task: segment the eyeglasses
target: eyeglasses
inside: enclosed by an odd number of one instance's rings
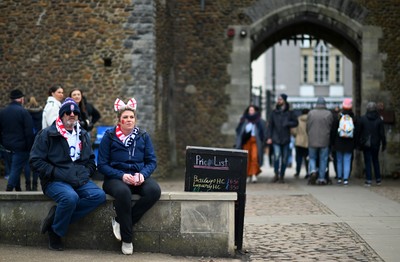
[[[69,116],[73,113],[74,115],[78,116],[81,114],[77,111],[66,111],[65,114]]]

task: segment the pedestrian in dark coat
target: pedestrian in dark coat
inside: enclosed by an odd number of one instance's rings
[[[12,162],[8,163],[10,170],[6,191],[21,191],[20,180],[20,175],[29,158],[29,153],[32,146],[34,137],[33,130],[33,121],[28,111],[23,107],[24,101],[24,94],[19,90],[17,89],[10,92],[11,103],[0,112],[0,142],[7,151],[6,153],[11,155],[7,158]]]
[[[280,94],[278,98],[276,108],[272,112],[269,118],[267,128],[267,144],[272,144],[273,148],[274,156],[274,171],[275,175],[272,182],[277,182],[284,183],[284,177],[289,155],[290,150],[291,132],[291,128],[298,126],[298,121],[297,117],[290,109],[289,103],[287,101],[287,94]]]
[[[379,151],[381,147],[383,153],[386,148],[386,137],[384,127],[384,123],[382,119],[377,110],[376,102],[369,102],[367,105],[367,110],[366,114],[361,117],[360,124],[359,147],[363,150],[365,168],[366,178],[365,185],[370,187],[372,180],[372,174],[371,169],[373,163],[376,184],[379,185],[381,184],[381,177],[379,159]]]

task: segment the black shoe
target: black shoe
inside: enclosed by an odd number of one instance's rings
[[[279,175],[277,174],[276,173],[271,182],[273,183],[277,183],[279,180]]]
[[[50,250],[59,251],[63,251],[63,245],[61,239],[60,235],[59,237],[51,228],[48,231],[49,239],[49,243],[48,247]]]
[[[11,186],[7,186],[6,191],[13,191],[13,188]]]
[[[32,187],[32,191],[38,191],[37,185],[34,184]]]
[[[26,191],[32,191],[31,185],[30,184],[26,184]]]
[[[49,211],[48,215],[46,217],[42,222],[40,230],[42,234],[46,233],[48,230],[50,233],[51,227],[52,225],[54,220],[55,214],[56,206],[52,206],[50,210]]]
[[[15,188],[16,191],[21,192],[22,190],[20,186],[19,186]]]
[[[315,185],[317,182],[318,174],[316,172],[312,172],[310,175],[309,179],[308,180],[308,184],[311,185]]]

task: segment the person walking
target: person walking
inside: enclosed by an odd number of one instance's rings
[[[343,185],[348,185],[348,182],[351,171],[351,165],[353,152],[356,146],[357,138],[357,121],[354,114],[352,110],[352,98],[344,98],[342,105],[342,110],[334,120],[332,127],[331,137],[331,141],[332,151],[334,151],[336,155],[337,184],[341,184],[343,180]]]
[[[86,99],[83,95],[83,91],[81,89],[75,88],[70,92],[69,96],[74,99],[74,100],[78,105],[80,109],[81,113],[79,120],[82,127],[89,132],[93,129],[95,123],[99,120],[101,116],[99,112],[92,104],[88,103]]]
[[[303,109],[300,116],[298,116],[298,126],[292,129],[292,134],[294,135],[295,139],[295,144],[296,166],[296,173],[293,175],[297,178],[299,177],[303,161],[304,160],[306,171],[305,179],[306,178],[307,179],[309,175],[308,170],[308,138],[306,130],[307,122],[308,115],[309,109]]]
[[[51,126],[46,128],[39,132],[36,138],[30,154],[30,162],[33,172],[38,172],[40,178],[42,189],[44,194],[55,201],[58,204],[50,209],[48,214],[42,222],[41,229],[42,234],[48,232],[49,242],[48,246],[50,250],[63,251],[62,237],[66,235],[70,224],[74,223],[88,214],[106,201],[106,196],[103,190],[89,179],[96,172],[95,157],[92,150],[89,133],[79,126],[78,118],[80,111],[78,106],[71,98],[67,98],[61,105],[57,119]]]
[[[47,101],[42,114],[42,127],[43,129],[47,127],[51,126],[56,119],[58,115],[61,104],[64,98],[64,90],[62,86],[60,85],[55,85],[51,87],[50,87],[48,91],[48,96]]]
[[[316,180],[316,183],[320,185],[324,185],[328,183],[327,179],[325,175],[328,164],[329,151],[330,141],[330,135],[332,127],[333,121],[333,116],[331,111],[327,110],[326,105],[325,99],[322,97],[318,97],[315,108],[310,111],[308,115],[307,124],[308,143],[309,157],[309,163],[310,181]],[[318,168],[317,165],[317,160],[318,162]]]
[[[112,227],[116,239],[122,241],[121,250],[123,254],[128,255],[133,254],[133,227],[142,217],[159,199],[161,195],[161,190],[158,184],[151,176],[157,166],[157,161],[151,139],[148,133],[137,126],[137,117],[136,112],[137,104],[135,99],[132,97],[126,105],[121,99],[115,99],[114,108],[117,113],[117,125],[113,128],[107,130],[104,135],[99,145],[98,158],[98,169],[100,173],[104,175],[104,179],[103,188],[105,192],[115,198],[114,204],[117,217],[112,219]],[[132,194],[136,194],[141,197],[132,206]]]
[[[8,181],[6,191],[21,191],[20,179],[20,175],[29,158],[29,153],[34,140],[33,127],[33,121],[28,111],[23,107],[24,101],[24,94],[18,89],[16,89],[11,91],[10,95],[11,103],[2,110],[0,112],[0,142],[7,151],[5,153],[9,154],[8,160],[12,162],[8,163],[10,168]]]
[[[257,177],[261,172],[261,166],[263,165],[264,153],[266,138],[266,122],[261,117],[259,110],[259,108],[251,104],[245,111],[236,129],[236,148],[241,149],[248,150],[247,180],[247,182],[257,183]]]
[[[376,185],[381,185],[381,177],[379,159],[379,153],[380,147],[383,153],[386,148],[386,138],[384,126],[384,123],[378,112],[377,107],[375,102],[368,102],[366,109],[366,113],[360,119],[360,126],[359,145],[362,150],[364,158],[365,170],[366,178],[365,182],[365,186],[371,186],[372,180],[372,163],[374,170]]]
[[[28,103],[27,103],[25,107],[30,114],[32,118],[33,122],[33,129],[34,137],[42,128],[42,119],[43,109],[36,100],[35,96],[31,96]],[[25,177],[26,192],[27,191],[37,191],[38,185],[38,174],[37,172],[31,172],[29,161],[28,160],[24,169]],[[31,173],[32,173],[32,180],[31,177]]]
[[[289,103],[287,101],[287,95],[283,93],[279,95],[277,101],[276,108],[272,111],[268,121],[267,132],[267,144],[272,144],[273,148],[274,160],[274,171],[275,175],[272,182],[276,183],[277,182],[284,183],[285,172],[289,155],[291,134],[290,132],[291,128],[298,126],[298,121],[296,116],[290,109]]]

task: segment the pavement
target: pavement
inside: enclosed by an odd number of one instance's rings
[[[286,173],[286,184],[271,183],[273,171],[266,163],[256,183],[250,183],[246,185],[246,205],[243,240],[243,249],[233,258],[172,256],[167,254],[157,253],[140,253],[136,252],[131,256],[127,256],[114,252],[94,250],[66,250],[62,252],[51,251],[43,247],[36,247],[16,246],[0,244],[0,261],[66,261],[70,262],[91,260],[102,261],[197,261],[203,262],[248,261],[375,261],[395,262],[400,261],[400,181],[390,178],[384,178],[381,186],[364,187],[362,179],[351,177],[348,186],[334,184],[325,186],[309,186],[302,173],[299,178],[293,177],[294,169],[289,168]],[[163,191],[184,191],[184,173],[181,178],[170,180],[158,180]],[[4,190],[6,183],[5,177],[0,177],[0,189]]]

